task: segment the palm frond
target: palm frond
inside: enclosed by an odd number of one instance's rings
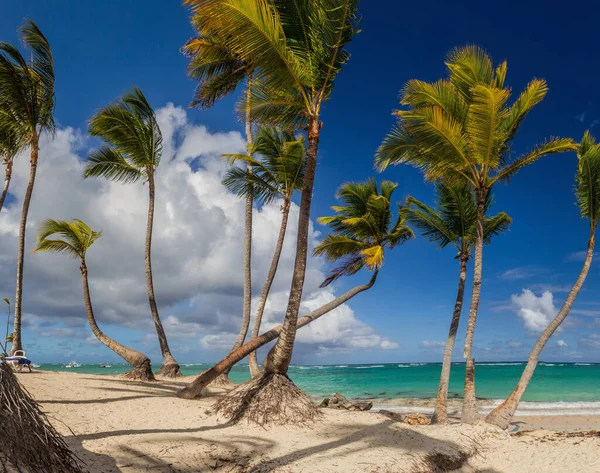
[[[577,171],[575,192],[577,199],[577,203],[581,213],[582,218],[589,218],[592,231],[596,229],[598,221],[600,218],[600,145],[596,144],[589,131],[586,131],[578,151],[578,167]]]
[[[138,168],[132,166],[115,150],[106,146],[104,146],[90,154],[84,168],[84,178],[95,177],[101,177],[109,180],[126,183],[130,183],[135,182],[144,176]]]
[[[50,251],[60,253],[64,253],[72,257],[84,259],[87,251],[92,244],[101,236],[102,232],[95,232],[86,224],[82,220],[65,221],[49,219],[43,221],[39,229],[37,238],[38,242],[35,252]],[[58,238],[51,239],[52,235]]]
[[[484,244],[488,244],[491,243],[492,237],[500,235],[508,230],[513,219],[504,212],[502,212],[491,217],[486,217],[484,224]]]

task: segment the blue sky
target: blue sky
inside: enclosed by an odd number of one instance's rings
[[[361,32],[351,45],[352,59],[338,78],[332,99],[325,109],[312,216],[327,215],[337,187],[347,180],[362,180],[374,175],[373,154],[395,121],[390,112],[398,106],[398,91],[408,79],[434,80],[444,76],[443,56],[452,48],[473,42],[485,48],[497,62],[508,59],[508,83],[517,94],[534,76],[547,79],[550,91],[545,101],[529,116],[513,146],[516,153],[522,153],[549,136],[569,136],[579,139],[587,127],[600,136],[600,97],[597,91],[598,66],[594,62],[597,40],[596,14],[588,3],[571,2],[567,10],[562,2],[505,2],[500,9],[484,3],[363,1]],[[140,86],[156,109],[172,104],[186,108],[195,86],[185,75],[186,60],[178,50],[192,34],[187,11],[176,2],[145,1],[65,2],[33,0],[5,3],[0,21],[0,39],[17,43],[16,29],[26,17],[35,20],[52,43],[56,73],[56,118],[61,128],[70,127],[85,133],[86,121],[94,112],[134,85]],[[588,231],[574,204],[573,186],[576,161],[574,154],[547,157],[495,190],[494,211],[506,211],[513,219],[512,230],[485,249],[482,301],[476,336],[476,358],[483,360],[525,359],[536,334],[530,320],[559,308],[582,263],[577,253],[586,249]],[[421,238],[391,252],[376,287],[351,302],[355,317],[401,348],[325,351],[326,355],[299,349],[295,363],[439,361],[456,291],[458,268],[451,249],[440,251]],[[600,361],[600,300],[595,294],[600,275],[595,262],[566,327],[552,339],[542,358],[548,359]],[[40,359],[63,361],[71,355],[90,360],[110,359],[109,352],[82,342],[75,348],[67,331],[44,337],[39,327],[29,333]],[[187,110],[187,120],[215,134],[242,130],[232,111],[235,97],[230,97],[208,111]],[[405,166],[392,168],[377,177],[398,181],[397,198],[411,195],[431,203],[432,189],[417,171]],[[188,350],[174,353],[181,361],[213,361],[223,353],[223,349],[202,348],[193,340],[186,340]],[[140,331],[112,320],[110,333],[134,344],[143,339]],[[337,285],[338,293],[362,278],[358,276]],[[51,310],[53,329],[68,329]],[[183,300],[165,309],[174,313],[187,307]],[[1,288],[11,294],[13,281],[7,280]],[[552,293],[554,307],[542,294],[545,289]],[[89,143],[83,143],[79,155],[84,156]],[[146,349],[157,354],[155,344]]]

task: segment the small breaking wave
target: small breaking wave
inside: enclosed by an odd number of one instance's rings
[[[363,369],[378,368],[382,368],[385,366],[383,365],[371,365],[369,366],[357,366],[354,368],[359,369]]]

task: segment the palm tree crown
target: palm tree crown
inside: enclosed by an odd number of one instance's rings
[[[17,48],[5,42],[0,42],[0,94],[1,100],[0,126],[8,124],[11,128],[18,130],[18,136],[35,134],[38,140],[43,131],[54,132],[55,128],[53,113],[55,104],[54,87],[54,73],[52,52],[48,41],[33,21],[27,20],[24,26],[20,28],[20,34],[26,46],[31,52],[31,58],[29,62],[25,60]],[[26,140],[31,141],[31,136],[26,136]]]
[[[84,177],[103,177],[110,180],[128,183],[134,182],[142,178],[146,180],[155,172],[160,162],[162,151],[162,135],[154,111],[139,88],[135,88],[130,92],[124,95],[117,103],[109,105],[96,114],[90,121],[89,134],[101,138],[107,143],[90,155],[84,171]]]
[[[590,229],[592,234],[595,232],[600,218],[600,146],[587,130],[580,143],[577,155],[578,157],[578,168],[576,179],[575,193],[577,198],[577,204],[580,209],[582,218],[586,218],[590,220]]]
[[[463,184],[453,185],[436,184],[435,188],[437,205],[437,210],[432,208],[412,197],[408,197],[406,202],[410,208],[407,220],[432,242],[443,248],[451,244],[457,249],[457,257],[464,255],[469,259],[475,244],[477,223],[477,204],[472,191],[468,186]],[[502,212],[492,217],[486,217],[484,223],[484,243],[490,243],[492,237],[507,230],[512,220],[506,213]],[[486,198],[485,206],[486,214],[492,202],[489,192]]]
[[[231,168],[224,177],[223,184],[231,191],[241,197],[246,197],[251,193],[255,199],[267,205],[278,197],[289,203],[294,191],[301,188],[304,176],[305,160],[305,141],[303,136],[297,137],[290,131],[279,131],[274,128],[259,126],[254,137],[251,154],[230,154],[224,156],[233,161],[243,161],[252,166],[252,171],[238,167]]]
[[[429,180],[439,179],[468,182],[475,188],[489,188],[497,181],[510,178],[522,167],[534,162],[545,155],[575,150],[576,146],[571,138],[552,138],[521,157],[512,160],[510,144],[527,114],[542,101],[548,90],[545,80],[533,79],[518,98],[510,105],[511,90],[504,85],[508,64],[504,62],[494,68],[490,57],[478,46],[469,46],[450,51],[446,61],[449,77],[432,83],[412,79],[405,85],[401,95],[401,104],[409,109],[396,111],[399,122],[386,138],[377,153],[376,164],[381,171],[391,164],[408,163],[422,169]]]
[[[60,253],[64,253],[74,258],[79,258],[84,260],[87,251],[94,242],[102,236],[102,231],[93,231],[89,226],[79,219],[75,219],[72,221],[67,221],[48,219],[42,223],[38,233],[38,245],[34,252],[49,251]]]
[[[325,255],[330,262],[338,261],[338,266],[324,282],[322,288],[343,275],[353,275],[366,266],[369,270],[378,270],[383,264],[385,251],[414,238],[414,233],[407,224],[407,207],[398,203],[398,214],[394,222],[391,208],[391,197],[398,184],[383,180],[380,191],[375,178],[362,183],[347,183],[342,185],[338,191],[338,197],[342,202],[342,206],[331,207],[337,215],[319,218],[318,222],[328,226],[334,231],[324,238],[314,250],[314,255]]]

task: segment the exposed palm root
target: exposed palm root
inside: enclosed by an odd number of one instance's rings
[[[168,378],[175,378],[183,376],[180,369],[180,365],[176,362],[172,362],[167,364],[163,364],[159,370],[157,371],[156,375]]]
[[[470,459],[479,455],[482,450],[481,444],[477,441],[473,441],[472,446],[465,450],[460,448],[455,451],[449,452],[433,451],[420,458],[414,459],[409,473],[446,473],[461,470],[463,466],[467,465]]]
[[[234,424],[243,420],[263,426],[267,424],[276,424],[280,425],[293,424],[309,424],[316,420],[321,414],[315,403],[285,375],[266,373],[259,377],[240,385],[236,388],[219,399],[213,407],[214,411],[230,419]]]
[[[220,374],[215,380],[211,382],[209,386],[214,387],[230,389],[234,389],[237,385],[229,378],[228,374]]]
[[[144,381],[156,381],[149,362],[142,363],[142,365],[120,375],[120,377],[127,379],[133,380]]]
[[[67,446],[63,439],[52,426],[43,412],[25,389],[21,387],[10,366],[0,361],[0,470],[36,473],[81,473],[83,463]]]

